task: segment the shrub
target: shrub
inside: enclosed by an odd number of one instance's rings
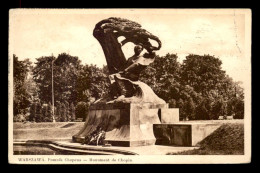
[[[74,121],[76,119],[75,112],[75,107],[73,103],[71,103],[70,107],[71,117],[71,121]]]
[[[55,119],[57,122],[61,121],[61,106],[60,102],[57,102],[55,112]]]
[[[30,110],[29,121],[35,121],[36,115],[36,103],[32,103],[30,107]]]
[[[66,108],[64,103],[61,103],[61,107],[60,112],[61,117],[60,121],[63,122],[67,121],[66,120]]]
[[[48,105],[47,104],[43,104],[42,107],[42,115],[43,119],[42,119],[45,123],[47,120],[47,113]]]
[[[25,117],[26,116],[22,114],[18,114],[14,116],[14,122],[22,122],[26,121]]]
[[[65,103],[65,107],[66,117],[66,121],[70,121],[71,119],[70,107],[68,102],[66,100]]]
[[[233,118],[238,119],[244,119],[244,101],[243,100],[239,100],[237,104],[236,103],[235,111],[236,109],[235,117]]]
[[[194,102],[192,98],[188,98],[188,99],[184,104],[184,108],[183,106],[184,112],[184,116],[183,114],[184,118],[192,119],[195,119],[195,111],[196,107]]]
[[[175,99],[171,99],[167,102],[169,103],[169,108],[176,108],[176,104],[177,104]]]
[[[38,122],[42,122],[43,121],[42,108],[41,103],[37,102],[36,105],[36,114],[35,118],[36,116],[35,121]]]
[[[179,116],[180,120],[183,120],[185,117],[183,107],[184,109],[184,103],[182,99],[180,98],[177,103],[177,106],[179,109],[180,118]]]
[[[89,105],[88,107],[88,104],[85,102],[78,102],[76,106],[75,112],[76,118],[83,118],[83,121],[85,121],[87,114]]]
[[[46,118],[47,120],[45,121],[50,122],[54,121],[53,120],[53,112],[52,114],[53,110],[52,112],[52,106],[50,102],[49,102],[47,106]]]
[[[224,112],[226,112],[225,101],[224,103],[223,99],[220,99],[216,101],[213,106],[212,110],[212,114],[213,114],[212,118],[216,120],[217,118],[218,120],[219,116],[223,116],[227,113]]]
[[[195,118],[198,120],[205,120],[207,116],[207,110],[205,106],[205,102],[203,100],[198,106],[195,112]]]

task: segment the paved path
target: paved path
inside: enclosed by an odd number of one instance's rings
[[[139,155],[165,155],[170,152],[173,153],[185,151],[195,149],[199,147],[188,147],[170,146],[154,145],[148,146],[130,147],[123,147],[111,146],[107,147],[101,146],[83,145],[79,143],[73,143],[69,141],[56,141],[57,143],[67,145],[72,146],[76,148],[81,147],[87,148],[90,147],[92,148],[93,147],[100,149],[100,150],[105,149],[110,150],[108,149],[115,150],[119,150],[126,151],[138,154]]]

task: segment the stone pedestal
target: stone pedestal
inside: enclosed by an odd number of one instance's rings
[[[165,121],[173,121],[173,118],[165,118],[161,113],[165,112],[168,107],[168,104],[158,104],[146,103],[142,104],[134,103],[113,103],[109,104],[98,104],[90,106],[89,113],[86,119],[84,126],[79,133],[73,136],[73,142],[83,142],[85,137],[86,136],[96,129],[97,126],[101,124],[105,127],[106,135],[105,142],[114,146],[137,146],[154,145],[156,140],[153,130],[153,124],[159,124],[161,123],[160,119],[165,119]]]
[[[204,139],[218,128],[220,127],[220,124],[210,123],[198,123],[186,122],[188,123],[183,123],[163,124],[154,124],[154,133],[157,140],[156,141],[156,145],[163,145],[182,146],[194,146]]]
[[[178,123],[179,121],[179,108],[162,108],[161,111],[160,115],[160,119],[162,124],[167,124]]]

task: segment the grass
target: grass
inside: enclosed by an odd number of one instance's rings
[[[13,128],[14,130],[17,129],[31,129],[48,128],[56,128],[71,124],[83,123],[85,122],[54,122],[56,123],[50,122],[44,122],[36,123],[28,122],[24,123],[20,122],[16,122],[13,124]]]
[[[199,143],[198,146],[201,148],[192,150],[175,153],[167,153],[170,155],[243,155],[244,153],[244,124],[238,123],[232,123],[227,124],[224,124],[211,134]]]
[[[19,139],[37,140],[56,139],[62,139],[66,138],[71,139],[73,135],[74,135],[79,132],[80,129],[84,126],[84,122],[63,122],[49,123],[45,122],[47,123],[14,123],[13,134],[14,140]]]

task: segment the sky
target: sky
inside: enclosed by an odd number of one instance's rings
[[[189,54],[196,54],[200,55],[209,54],[219,58],[223,62],[222,69],[226,71],[228,75],[236,81],[244,81],[248,77],[246,75],[250,66],[249,62],[251,58],[247,52],[248,44],[246,40],[248,36],[245,14],[237,10],[228,10],[224,11],[210,10],[200,11],[202,10],[166,10],[152,9],[148,10],[140,9],[115,9],[111,10],[105,9],[94,10],[86,9],[80,10],[16,10],[10,12],[9,31],[9,55],[15,54],[21,60],[28,58],[33,62],[36,62],[36,58],[53,55],[57,57],[61,53],[65,52],[73,56],[78,56],[83,64],[96,64],[100,67],[106,64],[105,56],[101,47],[97,40],[92,36],[95,24],[104,19],[111,17],[119,17],[129,19],[141,24],[144,29],[159,37],[162,42],[162,47],[156,54],[163,56],[167,53],[173,53],[178,55],[180,63]],[[127,58],[133,55],[133,43],[128,43],[122,48]]]

